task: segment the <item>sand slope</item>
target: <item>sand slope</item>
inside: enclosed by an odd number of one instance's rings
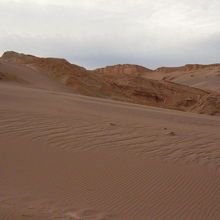
[[[186,220],[216,220],[220,219],[220,147],[220,117],[193,114],[100,99],[56,91],[48,91],[44,89],[30,88],[1,81],[0,86],[0,202],[0,219],[8,220],[43,219],[100,219],[165,220]]]
[[[207,89],[220,92],[220,64],[201,65],[195,64],[190,64],[192,65],[187,65],[180,67],[167,67],[159,68],[154,71],[154,74],[149,74],[145,76],[148,78],[157,79],[161,79],[170,81],[199,88],[203,89]]]
[[[117,65],[113,67],[109,67],[91,71],[89,71],[82,67],[70,63],[64,59],[50,58],[39,58],[34,56],[16,53],[17,52],[5,52],[0,60],[4,64],[12,64],[22,66],[25,68],[30,68],[32,73],[34,71],[43,77],[42,73],[46,76],[71,88],[72,92],[89,96],[98,97],[134,103],[165,108],[199,113],[204,114],[216,115],[220,114],[220,94],[212,91],[199,89],[162,80],[149,79],[153,71],[143,67],[135,65]],[[148,74],[144,74],[146,70]],[[34,85],[37,84],[33,82]]]
[[[204,111],[216,109],[216,94],[172,83],[146,79],[146,81],[138,74],[135,78],[130,70],[123,71],[123,67],[144,71],[140,66],[118,66],[115,73],[99,71],[95,72],[86,70],[61,59],[40,59],[30,56],[16,54],[10,62],[0,61],[0,220],[55,220],[102,220],[106,219],[143,220],[220,220],[220,117],[196,114],[104,99],[109,97],[126,101],[125,96],[132,97],[134,90],[138,90],[143,99],[137,99],[139,104],[140,100],[152,99],[166,94],[172,98],[170,91],[174,91],[176,95],[173,102],[179,101],[192,95],[196,97],[199,91],[200,98],[196,104],[199,109]],[[123,86],[124,95],[119,85]],[[187,99],[185,104],[193,100]],[[165,104],[172,104],[171,100]],[[118,77],[117,70],[121,71]],[[104,73],[104,82],[101,77]],[[97,96],[102,98],[90,97]]]

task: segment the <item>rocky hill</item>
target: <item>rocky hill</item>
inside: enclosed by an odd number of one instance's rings
[[[168,79],[164,80],[164,77],[167,77],[167,72],[170,74],[180,70],[180,68],[169,70],[161,68],[154,71],[137,65],[117,65],[110,67],[103,68],[91,71],[79,66],[70,63],[64,59],[50,58],[39,58],[31,55],[27,55],[14,52],[5,52],[0,59],[0,62],[4,63],[8,63],[16,65],[23,65],[31,69],[39,70],[51,78],[56,80],[59,82],[72,88],[75,93],[91,96],[111,99],[159,107],[193,112],[207,114],[220,114],[220,95],[217,93],[212,91],[199,89],[188,86],[175,83]],[[188,71],[187,69],[199,71],[202,67],[199,65],[189,66],[185,66],[183,71]]]

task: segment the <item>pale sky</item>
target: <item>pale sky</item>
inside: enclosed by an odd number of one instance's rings
[[[89,68],[93,68],[122,63],[138,64],[151,68],[155,68],[159,66],[174,66],[183,65],[189,63],[220,63],[220,0],[0,0],[0,53],[9,50],[45,57],[62,57],[73,63]]]

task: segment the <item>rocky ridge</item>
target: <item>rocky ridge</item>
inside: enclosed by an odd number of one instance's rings
[[[91,96],[123,101],[146,105],[191,112],[214,115],[220,113],[220,96],[217,92],[195,88],[170,81],[163,78],[152,77],[153,74],[160,73],[174,72],[182,68],[184,71],[189,70],[198,70],[203,68],[203,65],[187,65],[183,67],[171,68],[172,72],[166,68],[160,68],[154,71],[141,66],[128,64],[111,66],[94,70],[91,71],[77,65],[70,63],[64,59],[52,58],[41,58],[9,51],[4,53],[0,60],[0,62],[3,62],[28,66],[33,69],[37,69],[44,72],[61,83],[66,85],[72,87],[75,93]],[[217,63],[214,67],[218,67]]]

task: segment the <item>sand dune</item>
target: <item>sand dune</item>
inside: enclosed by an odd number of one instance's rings
[[[217,107],[212,99],[213,93],[176,84],[151,80],[141,81],[140,75],[134,78],[130,70],[121,72],[119,77],[116,73],[98,71],[96,72],[86,70],[61,59],[39,59],[32,56],[20,55],[22,59],[18,59],[16,54],[13,62],[0,61],[0,210],[0,220],[55,220],[102,220],[107,219],[138,220],[220,220],[220,117],[191,113],[110,100],[109,97],[126,101],[118,85],[127,85],[127,94],[131,95],[132,90],[137,84],[144,89],[147,84],[149,91],[154,92],[158,95],[160,90],[168,92],[172,88],[185,94],[197,95],[200,90],[202,98],[196,103],[207,112],[207,107],[204,103],[209,101],[208,107],[212,109]],[[115,90],[111,80],[118,83]],[[105,81],[101,81],[100,75],[104,74]],[[133,79],[126,84],[126,79]],[[65,85],[70,83],[69,88]]]
[[[2,80],[0,77],[0,81],[5,81],[3,82],[8,84],[15,85],[20,85],[24,87],[44,89],[53,91],[72,92],[73,92],[73,89],[66,86],[58,82],[47,75],[48,74],[42,71],[39,71],[28,66],[23,65],[6,63],[1,63],[0,61],[0,75],[2,72]]]
[[[167,81],[161,80],[149,79],[153,71],[143,67],[135,65],[120,65],[89,71],[82,67],[70,63],[63,59],[51,58],[39,58],[34,56],[21,54],[14,52],[5,52],[0,60],[4,64],[11,64],[20,65],[31,69],[31,72],[35,71],[36,72],[43,77],[44,75],[72,88],[72,92],[89,96],[105,98],[129,102],[133,103],[160,107],[165,108],[198,113],[214,115],[220,114],[220,94],[218,93],[207,90],[203,90]],[[148,74],[144,74],[146,70]]]
[[[0,155],[0,218],[5,219],[138,219],[195,219],[214,220],[220,218],[220,184],[220,177],[219,173],[220,163],[220,138],[219,133],[220,121],[219,117],[200,115],[118,102],[61,92],[23,87],[6,83],[0,83],[0,138],[1,142]]]

